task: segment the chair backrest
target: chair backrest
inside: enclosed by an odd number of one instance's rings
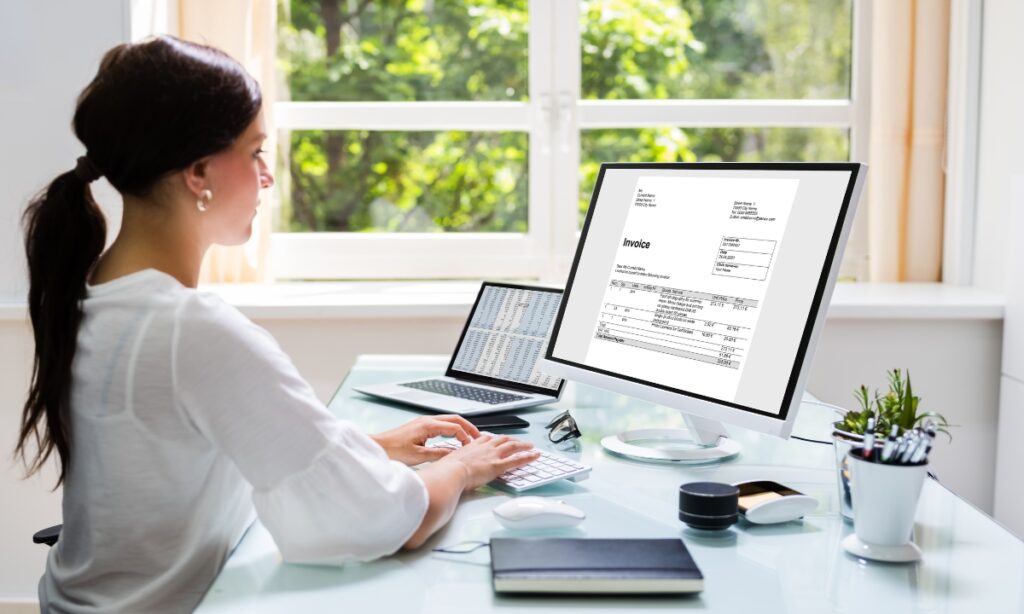
[[[44,529],[37,532],[33,535],[33,543],[40,544],[45,544],[52,547],[58,540],[62,528],[62,524],[58,524]]]

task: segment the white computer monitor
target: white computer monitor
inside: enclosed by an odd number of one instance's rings
[[[678,444],[681,433],[653,428],[604,438],[603,445],[614,452],[647,460],[705,462],[730,458],[739,452],[738,444],[727,437],[724,422],[787,438],[792,429],[817,338],[822,327],[867,169],[859,163],[712,163],[640,164],[602,164],[542,368],[546,372],[682,410],[693,445]]]

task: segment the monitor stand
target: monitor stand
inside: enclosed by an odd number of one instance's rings
[[[600,443],[609,452],[632,459],[647,462],[678,463],[708,463],[728,460],[739,454],[741,447],[737,442],[727,437],[724,425],[717,421],[698,417],[682,412],[688,429],[662,428],[634,430],[604,437]]]

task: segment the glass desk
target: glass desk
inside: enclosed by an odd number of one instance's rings
[[[577,451],[558,451],[594,467],[591,477],[579,483],[564,482],[536,489],[528,494],[556,496],[585,511],[588,518],[577,528],[549,531],[546,535],[580,537],[682,537],[705,576],[705,591],[689,597],[571,597],[495,596],[491,587],[488,549],[465,555],[431,553],[430,548],[512,534],[500,527],[490,510],[510,495],[486,487],[465,495],[452,521],[422,548],[369,563],[333,567],[284,564],[270,536],[258,521],[247,533],[202,601],[199,611],[283,612],[478,613],[492,611],[567,612],[677,610],[816,613],[825,612],[1024,612],[1024,542],[935,481],[926,479],[917,513],[915,540],[924,553],[922,562],[906,565],[861,562],[843,551],[839,541],[852,530],[839,515],[832,446],[791,439],[785,441],[735,427],[727,427],[743,448],[738,460],[719,465],[691,467],[645,464],[611,456],[600,447],[600,437],[634,428],[684,425],[678,412],[596,389],[569,383],[559,404],[519,412],[531,425],[529,431],[515,434],[550,450],[543,425],[557,412],[570,407],[584,435]],[[773,479],[817,498],[820,506],[802,521],[772,526],[737,525],[717,535],[687,529],[677,518],[678,485],[697,480],[732,482],[759,478]],[[328,406],[332,412],[375,433],[398,425],[420,413],[368,399],[351,392],[352,385],[442,374],[448,360],[438,357],[363,356],[358,361]],[[833,411],[806,397],[793,434],[828,441]]]

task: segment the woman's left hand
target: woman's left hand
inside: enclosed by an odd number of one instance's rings
[[[418,417],[399,427],[371,436],[376,442],[382,446],[390,458],[409,465],[414,465],[439,459],[450,453],[451,449],[426,447],[425,444],[428,439],[439,436],[454,437],[464,445],[469,443],[475,438],[480,436],[479,430],[464,418],[456,415]]]

